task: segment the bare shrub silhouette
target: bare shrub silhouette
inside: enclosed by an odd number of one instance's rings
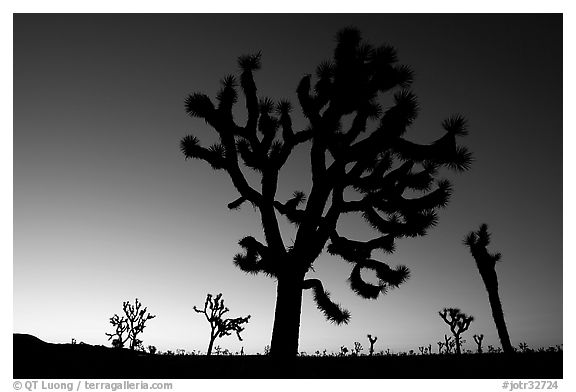
[[[444,353],[447,354],[453,353],[452,352],[455,347],[455,343],[453,339],[447,335],[445,333],[444,338],[444,342],[441,341],[437,342],[437,343],[439,347],[439,354],[443,353],[442,352],[442,348],[444,348]]]
[[[112,347],[121,348],[125,346],[125,343],[129,341],[129,348],[134,351],[136,348],[143,349],[142,342],[138,337],[143,331],[147,321],[156,317],[156,315],[146,314],[147,310],[147,307],[142,308],[142,305],[136,297],[134,306],[128,301],[123,302],[123,307],[124,315],[120,317],[116,314],[110,318],[110,322],[115,329],[115,333],[106,333],[108,340],[112,340]]]
[[[299,105],[309,125],[295,132],[291,116],[293,105],[287,101],[274,102],[268,98],[258,97],[254,74],[261,66],[261,54],[245,55],[237,59],[240,70],[239,85],[245,99],[248,120],[242,126],[235,122],[232,108],[238,100],[238,80],[232,75],[223,78],[216,105],[207,95],[196,93],[189,95],[184,104],[189,116],[203,119],[219,135],[219,142],[207,148],[202,146],[198,138],[191,135],[181,139],[180,147],[185,157],[205,160],[213,169],[227,172],[240,195],[227,206],[235,210],[248,201],[260,213],[265,243],[248,236],[238,242],[245,252],[234,256],[234,263],[242,270],[251,274],[263,273],[277,280],[277,297],[271,345],[272,356],[291,357],[297,356],[303,290],[312,290],[314,301],[329,321],[339,324],[349,322],[350,313],[332,300],[319,279],[306,277],[325,246],[330,254],[339,256],[352,265],[349,283],[352,290],[364,298],[374,299],[388,290],[399,286],[409,278],[409,269],[403,265],[392,267],[371,257],[374,250],[392,254],[396,238],[424,236],[437,222],[436,209],[447,206],[453,188],[447,179],[438,179],[440,167],[463,171],[469,168],[472,158],[467,149],[457,144],[456,139],[467,134],[466,122],[462,116],[452,116],[442,123],[445,133],[430,145],[417,144],[404,137],[419,112],[416,96],[407,89],[412,83],[413,75],[409,67],[397,63],[396,49],[387,45],[374,47],[364,42],[358,29],[346,28],[338,32],[333,59],[321,63],[316,70],[316,83],[309,74],[302,78],[297,88]],[[277,199],[279,173],[296,147],[309,141],[310,145],[312,187],[307,194],[297,190],[285,203]],[[380,235],[366,241],[346,238],[338,226],[339,218],[346,214],[360,214]],[[286,246],[279,227],[277,213],[296,226],[294,244]],[[261,178],[261,189],[252,188],[243,173],[244,167],[254,170]],[[393,105],[385,110],[378,102],[379,94],[393,92]],[[379,282],[374,284],[364,280],[362,273],[373,273]],[[346,200],[351,191],[359,198]],[[351,126],[345,126],[346,118],[351,118]]]
[[[444,346],[444,342],[440,341],[437,342],[438,350],[438,354],[442,354],[442,350]]]
[[[224,305],[221,292],[215,297],[208,293],[206,299],[203,309],[199,309],[195,306],[192,308],[198,313],[203,314],[210,325],[210,338],[207,355],[211,355],[213,346],[215,340],[224,336],[229,336],[233,332],[235,332],[239,340],[242,341],[240,334],[245,328],[241,325],[248,323],[251,316],[241,317],[231,319],[222,317],[230,310]],[[218,345],[216,349],[218,356],[222,350]]]
[[[467,330],[474,319],[472,316],[468,316],[457,308],[445,308],[440,312],[438,313],[445,323],[449,325],[451,331],[454,337],[455,350],[457,354],[461,354],[461,346],[463,342],[461,334]],[[446,344],[449,348],[450,344],[445,334]]]
[[[476,265],[484,283],[488,296],[492,314],[504,353],[514,353],[514,348],[511,343],[508,331],[506,325],[498,290],[498,283],[497,274],[495,270],[496,263],[501,260],[501,253],[492,254],[488,252],[487,247],[490,243],[490,235],[487,224],[482,224],[477,232],[472,231],[465,237],[464,242],[469,249],[476,263]]]
[[[520,342],[518,346],[518,350],[522,353],[527,353],[534,352],[534,350],[530,348],[526,342]]]
[[[488,352],[491,353],[501,353],[502,351],[502,349],[500,347],[494,348],[494,346],[490,345],[488,345]]]
[[[419,346],[418,348],[420,352],[420,355],[428,355],[432,354],[432,345],[430,344],[427,346]]]

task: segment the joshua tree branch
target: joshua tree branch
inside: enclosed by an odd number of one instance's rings
[[[380,236],[367,241],[362,241],[352,240],[339,235],[335,229],[330,237],[330,243],[328,246],[328,252],[331,254],[341,256],[345,261],[353,262],[354,260],[370,258],[373,251],[379,249],[387,253],[393,253],[394,249],[394,243],[395,237],[389,234]]]
[[[312,289],[315,302],[319,310],[322,311],[327,319],[337,324],[347,323],[350,317],[350,313],[346,310],[341,308],[339,304],[333,302],[330,298],[330,293],[324,290],[323,286],[320,280],[316,279],[305,279],[301,288],[306,289]]]
[[[245,254],[237,254],[234,258],[234,264],[242,270],[248,273],[256,274],[259,273],[264,273],[272,277],[278,277],[278,264],[273,261],[274,259],[273,254],[269,249],[269,248],[259,242],[252,237],[248,236],[239,241],[239,245],[245,250]]]

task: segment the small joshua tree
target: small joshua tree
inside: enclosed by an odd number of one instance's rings
[[[372,337],[369,333],[367,336],[370,343],[369,355],[372,356],[374,352],[374,345],[377,340],[377,338],[376,336]]]
[[[116,348],[122,348],[129,340],[129,349],[134,350],[137,348],[142,348],[142,341],[138,337],[143,331],[147,321],[156,317],[156,315],[146,314],[147,310],[147,307],[142,308],[142,305],[136,297],[134,306],[128,301],[123,302],[123,310],[125,315],[121,316],[121,317],[116,314],[110,318],[110,322],[115,329],[115,333],[106,333],[108,340],[112,340],[112,346]]]
[[[222,317],[230,310],[224,306],[221,292],[220,294],[213,298],[212,294],[207,294],[204,309],[200,310],[195,306],[192,308],[198,313],[204,314],[211,327],[210,340],[207,352],[207,355],[211,355],[213,344],[216,339],[224,336],[228,336],[233,332],[235,332],[239,340],[242,341],[240,334],[244,329],[241,324],[249,323],[250,315],[231,319]]]
[[[487,251],[487,247],[490,243],[490,235],[486,224],[482,224],[478,231],[469,233],[464,239],[464,243],[469,249],[474,259],[485,286],[488,295],[493,317],[502,347],[505,353],[510,353],[514,352],[507,329],[498,290],[498,283],[497,274],[495,270],[496,263],[501,260],[501,253],[492,254]]]
[[[477,353],[481,354],[482,352],[483,354],[482,343],[484,336],[483,334],[477,335],[476,334],[472,336],[474,340],[477,345]]]
[[[444,308],[439,314],[442,319],[449,325],[451,331],[454,336],[454,340],[457,354],[461,354],[461,345],[463,342],[461,338],[461,334],[469,328],[470,324],[474,319],[472,316],[468,316],[457,308]]]
[[[363,349],[363,347],[360,342],[354,342],[354,347],[353,352],[355,356],[358,356]]]

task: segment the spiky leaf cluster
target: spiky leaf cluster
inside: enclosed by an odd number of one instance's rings
[[[491,268],[493,269],[496,263],[501,260],[501,253],[493,253],[488,252],[487,247],[490,243],[490,235],[487,224],[483,223],[476,232],[472,231],[468,233],[464,240],[464,244],[468,247],[476,262],[479,268]]]
[[[270,276],[277,276],[277,267],[271,260],[272,255],[270,253],[267,247],[262,244],[252,237],[248,236],[243,238],[239,241],[239,245],[243,248],[245,252],[236,254],[233,259],[235,265],[244,272],[252,274],[264,273]]]
[[[325,290],[320,280],[316,279],[306,279],[303,284],[304,289],[313,289],[313,296],[318,308],[330,322],[337,324],[347,323],[350,318],[350,312],[344,309],[338,304],[332,301],[329,292]]]

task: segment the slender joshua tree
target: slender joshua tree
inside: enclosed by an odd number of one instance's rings
[[[487,224],[482,224],[478,231],[469,233],[465,238],[464,243],[469,249],[476,263],[476,265],[484,283],[488,295],[493,317],[504,353],[513,353],[514,349],[511,343],[507,329],[498,290],[498,283],[497,274],[495,270],[496,263],[501,260],[501,253],[492,254],[488,252],[487,247],[490,243],[490,235]]]
[[[473,337],[474,340],[477,345],[477,353],[482,354],[483,352],[482,346],[482,342],[484,338],[484,335],[482,334],[476,335],[478,334],[474,334]]]
[[[319,279],[311,276],[313,263],[326,247],[330,254],[339,256],[351,264],[350,288],[361,296],[373,299],[406,281],[410,273],[406,266],[392,267],[371,257],[374,250],[393,253],[395,238],[423,236],[437,221],[436,210],[447,205],[452,188],[446,179],[436,181],[441,166],[462,171],[469,169],[471,155],[465,148],[457,145],[456,138],[466,134],[466,122],[461,116],[453,116],[443,122],[444,134],[431,144],[421,145],[408,140],[404,136],[416,117],[418,108],[415,95],[407,90],[412,81],[412,71],[406,66],[397,64],[396,51],[390,46],[373,47],[362,40],[358,29],[346,28],[338,33],[333,59],[322,63],[317,67],[315,84],[311,75],[303,76],[297,88],[298,102],[309,125],[297,131],[291,119],[292,105],[287,101],[274,102],[268,98],[258,98],[254,75],[261,65],[261,54],[241,56],[238,61],[240,69],[239,84],[245,99],[248,120],[242,125],[235,123],[232,109],[238,98],[238,81],[233,75],[225,77],[215,103],[206,95],[197,93],[188,96],[185,103],[187,114],[204,120],[219,135],[219,142],[206,149],[195,136],[185,136],[181,142],[181,149],[186,158],[197,158],[207,162],[215,169],[227,172],[240,195],[227,206],[234,210],[249,201],[261,215],[264,243],[249,235],[238,242],[245,252],[234,256],[234,263],[243,271],[254,274],[263,273],[277,280],[277,295],[271,346],[271,356],[297,356],[303,290],[312,290],[314,301],[329,321],[339,324],[348,322],[350,313],[332,300]],[[312,185],[307,198],[303,191],[297,191],[284,203],[276,197],[280,171],[296,147],[309,142]],[[345,237],[338,226],[339,218],[345,214],[360,214],[379,234],[374,238],[364,241]],[[277,222],[280,215],[296,226],[296,234],[292,246],[286,246]],[[260,190],[249,184],[243,172],[246,167],[260,174]],[[393,104],[385,110],[378,103],[379,95],[394,91]],[[369,283],[364,280],[364,273],[374,273],[379,283]],[[353,119],[345,128],[344,117]]]
[[[377,340],[377,338],[376,336],[372,337],[372,335],[368,334],[367,337],[370,343],[369,355],[372,356],[374,352],[374,345]]]

